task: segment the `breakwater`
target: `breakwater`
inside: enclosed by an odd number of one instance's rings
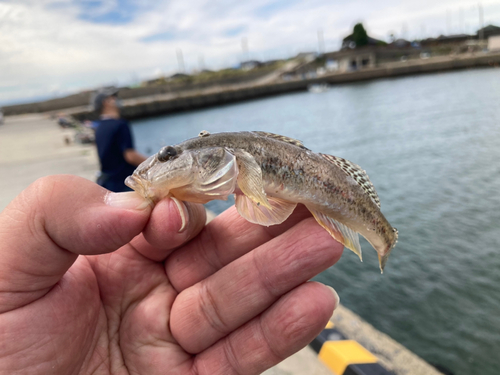
[[[463,55],[440,57],[424,60],[409,60],[405,62],[388,63],[377,67],[349,72],[326,74],[320,77],[308,79],[300,79],[260,85],[248,84],[214,87],[205,89],[180,92],[144,97],[124,101],[123,116],[129,119],[136,119],[201,108],[226,104],[298,91],[305,91],[310,85],[325,83],[332,85],[393,77],[440,72],[461,69],[488,67],[500,66],[500,53],[476,55]],[[82,108],[71,113],[76,119],[81,120],[92,118],[92,113],[86,108]]]
[[[120,90],[120,96],[124,102],[123,115],[130,119],[135,119],[212,106],[220,105],[297,91],[306,91],[309,85],[321,83],[327,83],[331,85],[409,75],[430,73],[461,69],[488,67],[500,65],[500,53],[487,53],[482,54],[434,57],[427,59],[411,59],[407,61],[381,64],[375,67],[348,72],[334,72],[319,77],[307,79],[294,79],[264,84],[255,84],[259,79],[263,77],[261,73],[249,74],[245,79],[233,80],[225,80],[209,83],[184,85],[172,84]],[[41,102],[7,106],[3,107],[3,111],[6,116],[28,113],[38,113],[63,111],[79,120],[92,119],[88,104],[90,100],[91,92],[84,92],[70,96]]]
[[[257,80],[268,74],[269,70],[263,69],[241,75],[236,75],[233,77],[223,78],[202,82],[191,82],[189,77],[185,79],[151,86],[130,88],[126,87],[120,89],[120,97],[124,100],[153,96],[185,91],[202,90],[210,87],[227,86],[242,84]],[[4,106],[2,109],[5,115],[8,116],[31,113],[42,113],[56,111],[70,110],[71,113],[75,108],[82,107],[86,108],[89,104],[94,90],[89,90],[59,98],[56,98],[38,102],[12,105]]]

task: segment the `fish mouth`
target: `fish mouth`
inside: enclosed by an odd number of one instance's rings
[[[142,196],[147,199],[151,200],[152,202],[156,202],[158,199],[158,197],[155,190],[151,188],[151,183],[147,180],[135,174],[128,176],[125,180],[125,185],[129,187]]]
[[[141,179],[134,175],[130,175],[132,176],[128,176],[125,180],[125,185],[132,189],[146,198],[145,195],[145,189],[142,182],[141,183]]]

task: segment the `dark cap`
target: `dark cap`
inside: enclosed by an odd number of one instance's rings
[[[104,100],[109,97],[112,96],[116,96],[118,93],[119,89],[114,87],[107,87],[98,90],[95,92],[93,97],[91,101],[92,108],[95,112],[99,114],[102,112]]]

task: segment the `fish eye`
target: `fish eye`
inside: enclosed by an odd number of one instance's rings
[[[171,146],[166,146],[168,147],[164,147],[158,154],[158,160],[161,162],[165,162],[177,156],[177,152],[175,148]]]

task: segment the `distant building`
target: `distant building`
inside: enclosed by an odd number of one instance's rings
[[[340,69],[339,62],[336,60],[331,59],[327,59],[325,63],[325,67],[326,71],[332,72],[333,71],[337,71]]]
[[[314,60],[317,55],[317,53],[315,52],[302,52],[296,55],[298,56],[294,57],[297,59],[309,60],[310,61]]]
[[[487,26],[482,28],[477,31],[477,38],[487,39],[492,36],[499,36],[500,34],[500,27],[493,25],[489,25]]]
[[[339,72],[343,72],[352,71],[376,66],[377,50],[372,47],[363,47],[365,48],[343,50],[324,54],[324,56],[329,63],[330,66],[335,66]]]
[[[472,40],[482,39],[486,40],[492,36],[500,36],[500,27],[493,25],[489,25],[485,27],[480,29],[479,29],[475,35],[464,34],[446,35],[441,35],[437,38],[429,38],[425,39],[420,42],[422,46],[427,47],[432,47],[448,45],[459,45],[470,44]]]
[[[488,39],[488,50],[497,52],[500,51],[500,35],[496,35],[498,36],[490,36]]]
[[[240,67],[242,70],[247,71],[254,69],[263,65],[263,63],[259,61],[255,60],[250,60],[242,62],[241,61]]]
[[[352,49],[356,48],[356,44],[354,41],[353,34],[349,35],[343,39],[341,49]],[[385,45],[387,44],[383,41],[368,36],[368,42],[367,46],[378,46]],[[365,49],[365,46],[361,47]]]
[[[398,48],[393,45],[381,46],[366,46],[362,48],[341,50],[336,52],[325,53],[324,56],[332,66],[336,65],[337,69],[326,69],[328,70],[337,70],[340,72],[352,71],[375,67],[380,64],[397,61],[404,61],[410,58],[416,59],[421,57],[422,52],[426,52],[422,48],[413,46],[405,43],[404,46]]]
[[[142,86],[152,86],[161,85],[166,83],[166,78],[164,77],[161,77],[157,78],[149,80],[142,82]]]
[[[411,46],[411,42],[401,38],[393,41],[393,42],[388,45],[389,47],[398,48],[404,48],[409,47]]]
[[[457,34],[455,35],[441,35],[437,38],[429,38],[425,39],[420,42],[421,46],[428,47],[443,45],[449,45],[464,44],[469,40],[474,38],[476,36],[465,34]]]
[[[281,60],[268,60],[261,63],[263,64],[261,65],[266,66],[271,66],[278,63],[279,62],[283,61]]]
[[[353,34],[349,35],[343,39],[341,50],[334,52],[330,52],[319,55],[312,53],[304,53],[300,55],[304,61],[291,72],[287,72],[282,78],[286,80],[297,78],[310,78],[330,72],[346,72],[372,68],[386,64],[404,63],[410,60],[427,59],[433,56],[476,52],[485,48],[485,42],[477,39],[480,33],[489,40],[488,48],[495,51],[500,50],[500,27],[490,25],[478,31],[477,35],[461,34],[449,35],[441,35],[436,38],[429,38],[419,41],[410,41],[403,39],[398,39],[389,44],[377,39],[368,36],[368,44],[359,47],[355,45]]]
[[[170,80],[175,79],[186,78],[190,77],[190,75],[183,73],[176,73],[169,77]]]

